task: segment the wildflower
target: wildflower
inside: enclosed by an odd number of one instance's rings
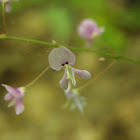
[[[25,109],[24,105],[22,101],[23,96],[24,98],[25,89],[22,87],[18,88],[14,88],[8,85],[2,84],[2,86],[4,86],[8,92],[5,96],[4,99],[5,100],[7,101],[12,100],[8,105],[8,107],[14,106],[15,104],[15,111],[17,115],[21,114],[24,110]]]
[[[86,47],[89,47],[91,44],[94,38],[99,35],[103,33],[104,32],[104,28],[102,27],[103,28],[98,28],[97,24],[96,23],[96,22],[91,19],[86,19],[84,20],[80,23],[80,24],[78,28],[78,32],[81,37],[87,40],[88,40]]]
[[[18,2],[19,0],[0,0],[0,2],[1,2],[5,1],[3,2],[6,3],[5,10],[7,12],[11,12],[11,2],[14,1]]]
[[[59,84],[60,84],[60,87],[65,90],[68,88],[69,79],[71,79],[73,85],[76,86],[75,74],[76,74],[82,78],[86,80],[89,80],[91,76],[91,75],[88,71],[84,70],[80,70],[72,67],[71,65],[74,65],[76,60],[76,58],[74,54],[68,49],[64,47],[60,47],[58,48],[54,48],[50,53],[48,58],[49,64],[51,68],[57,71],[60,71],[63,67],[64,71],[64,74],[62,79]]]
[[[75,89],[71,90],[71,87],[69,83],[67,90],[64,90],[64,92],[66,96],[66,97],[68,100],[69,101],[70,101],[71,99],[72,103],[70,107],[71,110],[75,109],[77,107],[81,113],[84,113],[84,107],[86,106],[86,102],[84,97],[80,96],[79,97],[79,92]],[[65,108],[66,107],[68,106],[70,102],[68,102],[65,104]]]

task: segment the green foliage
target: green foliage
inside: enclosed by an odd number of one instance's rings
[[[51,7],[50,9],[46,8],[46,9],[42,11],[43,15],[43,19],[45,20],[46,26],[48,26],[49,30],[52,31],[53,37],[55,40],[59,40],[60,42],[63,41],[68,40],[69,36],[71,35],[72,23],[72,19],[70,14],[68,10],[64,8],[56,7]]]

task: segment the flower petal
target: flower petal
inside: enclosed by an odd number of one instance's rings
[[[86,80],[89,80],[91,77],[91,75],[88,71],[84,70],[80,70],[72,67],[72,71],[76,74],[82,78]]]
[[[82,105],[78,97],[75,97],[74,100],[75,100],[75,104],[76,104],[78,109],[79,109],[81,113],[84,113],[84,110]]]
[[[84,114],[84,107],[86,104],[85,98],[81,97],[75,96],[74,100],[77,107],[82,114]]]
[[[74,65],[76,60],[76,58],[74,54],[68,49],[64,47],[60,47],[58,48],[54,48],[50,53],[48,58],[49,64],[51,68],[57,71],[60,71],[63,65],[67,64],[66,63]]]
[[[66,91],[65,89],[64,92],[66,96],[67,99],[70,99],[74,97],[74,95],[71,91],[71,87],[70,83],[68,83],[68,87]]]
[[[21,114],[24,110],[25,109],[24,105],[22,101],[22,99],[18,99],[16,102],[15,108],[16,114],[17,115]]]
[[[14,96],[14,97],[19,98],[20,98],[20,91],[19,90],[12,87],[8,85],[2,84],[2,86],[4,86],[8,92]]]
[[[65,71],[62,79],[59,84],[62,89],[65,90],[68,88],[68,79],[65,78],[67,78],[67,74],[66,71]]]
[[[25,88],[23,87],[19,87],[21,88],[16,88],[16,89],[18,92],[20,96],[20,98],[23,98],[25,93]]]
[[[8,108],[14,106],[16,102],[16,101],[15,97],[8,105]]]
[[[65,105],[66,108],[70,103],[71,100],[72,102],[72,103],[70,107],[71,110],[75,109],[77,107],[82,114],[84,113],[84,106],[86,106],[86,103],[85,98],[84,98],[80,96],[79,97],[80,93],[79,94],[78,90],[74,89],[71,91],[71,86],[69,83],[68,88],[67,90],[64,90],[64,92],[69,102],[68,101]]]
[[[4,96],[4,100],[8,101],[9,100],[13,99],[14,97],[12,94],[8,93]]]
[[[81,37],[90,40],[88,39],[92,39],[92,36],[93,32],[97,30],[98,29],[96,23],[91,19],[86,19],[84,20],[83,20],[79,26],[78,31],[78,32]]]
[[[102,27],[103,28],[98,28],[98,27],[95,21],[91,19],[86,19],[82,21],[78,28],[78,32],[81,37],[88,40],[88,42],[86,46],[87,47],[89,47],[91,44],[94,38],[98,36],[104,32],[104,28]]]
[[[11,12],[11,2],[9,0],[6,4],[5,11],[7,12]]]
[[[72,84],[68,83],[68,87],[65,91],[64,89],[64,92],[69,93],[71,90],[71,85]]]

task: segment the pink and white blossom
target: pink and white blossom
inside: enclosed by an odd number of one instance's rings
[[[14,88],[8,85],[2,84],[3,88],[4,86],[8,92],[4,97],[4,101],[5,99],[7,101],[12,100],[8,105],[8,107],[15,106],[15,111],[17,115],[21,114],[24,110],[25,109],[24,105],[22,101],[23,98],[25,93],[25,89],[22,87],[18,88]]]
[[[89,47],[90,46],[92,42],[95,37],[101,35],[104,31],[105,30],[104,27],[98,28],[97,24],[96,23],[96,22],[91,19],[86,19],[82,21],[78,27],[78,32],[81,38],[83,38],[87,40],[86,48],[87,47]]]
[[[5,10],[7,13],[11,12],[12,3],[13,1],[18,2],[19,0],[0,0],[0,2],[3,2],[4,1],[5,5]]]
[[[75,74],[76,74],[82,78],[86,80],[89,80],[91,78],[91,74],[88,71],[84,70],[77,69],[72,67],[72,65],[74,65],[76,60],[76,56],[67,48],[63,47],[58,47],[60,48],[54,48],[50,53],[48,58],[49,64],[51,68],[57,71],[60,71],[63,67],[64,71],[64,74],[62,79],[59,84],[60,84],[60,87],[65,90],[68,88],[68,84],[70,79],[71,79],[73,85],[76,86]]]

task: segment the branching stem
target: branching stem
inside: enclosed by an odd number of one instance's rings
[[[87,49],[84,49],[76,47],[66,47],[69,48],[71,50],[85,52],[92,53],[100,55],[109,57],[122,60],[131,62],[140,63],[140,60],[135,59],[123,56],[117,55],[112,54],[104,52],[91,50]],[[0,40],[14,40],[26,42],[34,43],[38,44],[43,45],[54,47],[55,47],[64,46],[62,45],[61,45],[53,43],[46,42],[37,40],[34,40],[22,38],[14,37],[6,36],[2,36],[1,38],[0,36]]]

